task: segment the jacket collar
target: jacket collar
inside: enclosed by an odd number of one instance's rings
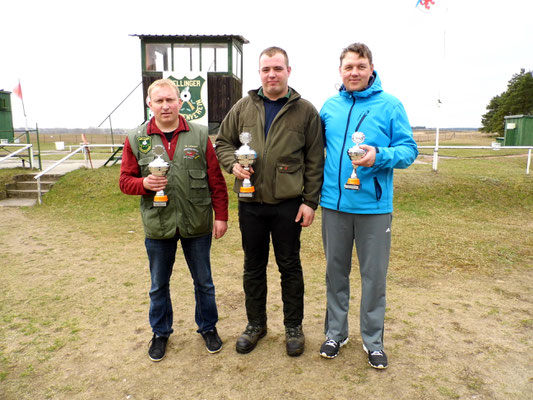
[[[291,102],[300,98],[301,97],[299,93],[296,90],[289,86],[289,94],[288,92],[289,98],[289,102]],[[248,95],[253,98],[251,99],[258,100],[262,100],[262,96],[258,93],[263,90],[261,86],[260,88],[251,90],[248,93]]]

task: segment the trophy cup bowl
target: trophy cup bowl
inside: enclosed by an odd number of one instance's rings
[[[365,138],[364,133],[360,132],[354,132],[352,135],[352,141],[356,144],[348,149],[347,153],[349,157],[352,162],[360,159],[364,157],[367,152],[363,149],[359,147],[359,144],[363,142]],[[353,166],[353,170],[351,175],[344,186],[345,189],[354,190],[360,190],[361,186],[360,181],[356,174],[357,166]]]
[[[161,157],[163,153],[160,150],[158,154],[156,151],[156,147],[161,147],[161,150],[164,152],[163,146],[155,146],[154,151],[156,154],[156,158],[147,165],[151,173],[156,176],[166,176],[170,167],[169,163],[163,160]],[[166,207],[168,200],[168,196],[164,192],[164,190],[161,190],[155,193],[153,204],[154,207]]]
[[[251,134],[248,132],[242,132],[239,137],[240,140],[243,144],[240,148],[235,151],[235,156],[240,165],[248,172],[251,165],[252,165],[257,157],[257,153],[248,145],[251,139]],[[251,183],[250,179],[245,178],[239,192],[238,197],[252,197],[255,191],[255,187]]]

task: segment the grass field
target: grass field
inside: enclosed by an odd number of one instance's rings
[[[235,196],[231,193],[229,232],[221,239],[213,242],[212,259],[220,318],[218,329],[226,345],[220,354],[208,355],[194,325],[194,301],[191,280],[179,250],[172,282],[175,333],[170,337],[168,354],[161,363],[150,363],[146,354],[151,334],[147,319],[149,278],[137,197],[123,195],[117,186],[119,167],[75,171],[62,178],[39,206],[25,209],[1,209],[2,276],[0,280],[0,399],[351,399],[370,398],[393,399],[530,399],[533,392],[532,345],[533,177],[525,174],[525,156],[498,152],[472,153],[453,151],[439,161],[439,172],[431,172],[431,158],[422,155],[409,169],[396,171],[392,253],[389,272],[385,343],[391,367],[383,372],[368,367],[358,331],[360,284],[354,255],[350,320],[350,342],[335,360],[323,360],[317,352],[322,342],[325,305],[324,262],[320,230],[321,214],[318,210],[314,224],[302,232],[302,259],[306,283],[305,352],[299,359],[285,356],[279,277],[273,258],[269,265],[269,333],[251,354],[241,356],[234,351],[235,340],[245,326],[242,260]],[[0,170],[0,180],[7,180],[12,171]],[[456,144],[479,143],[471,139],[457,139]]]

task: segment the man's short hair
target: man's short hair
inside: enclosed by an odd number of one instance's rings
[[[289,61],[287,53],[284,49],[280,48],[281,47],[271,46],[273,47],[269,47],[262,51],[259,57],[259,59],[264,55],[271,57],[279,53],[283,55],[285,59],[286,64],[287,68],[289,65]]]
[[[370,50],[365,44],[361,43],[354,43],[343,49],[340,56],[340,64],[342,67],[342,62],[344,58],[348,52],[353,52],[359,55],[359,57],[363,58],[367,58],[369,61],[370,65],[372,65],[372,54]]]
[[[180,93],[179,89],[174,82],[170,79],[159,79],[155,81],[148,87],[147,94],[147,98],[146,102],[148,103],[150,100],[152,90],[156,87],[160,87],[165,86],[175,89],[178,99],[180,98]]]

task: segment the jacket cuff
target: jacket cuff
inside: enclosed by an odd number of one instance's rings
[[[303,203],[304,204],[308,206],[314,210],[316,210],[318,206],[318,204],[317,203],[304,200]]]
[[[378,150],[380,149],[376,147],[376,155],[374,163],[374,167],[375,166],[379,167],[381,165],[383,157],[383,153]]]

